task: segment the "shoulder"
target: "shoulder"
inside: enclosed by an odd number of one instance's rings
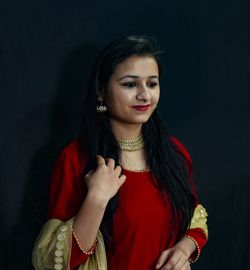
[[[74,157],[79,154],[79,152],[80,144],[78,140],[73,140],[75,141],[72,141],[65,146],[62,150],[62,152],[66,154],[71,157]]]
[[[62,149],[61,152],[60,156],[69,161],[79,170],[81,171],[83,162],[84,162],[83,157],[80,150],[80,144],[79,140],[73,140]]]
[[[170,134],[169,138],[172,143],[176,148],[179,153],[191,164],[192,164],[192,160],[190,155],[188,151],[184,145],[180,140],[175,137],[171,135]]]
[[[55,163],[53,168],[50,187],[49,204],[49,217],[59,219],[65,221],[74,216],[81,205],[82,200],[84,196],[85,188],[82,176],[84,165],[81,161],[80,150],[80,145],[78,141],[72,141],[62,149]]]

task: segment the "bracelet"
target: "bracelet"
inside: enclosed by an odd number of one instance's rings
[[[192,240],[196,247],[197,251],[197,255],[195,259],[191,259],[190,257],[189,262],[189,263],[193,263],[197,261],[200,256],[201,252],[200,248],[197,242],[192,236],[186,235],[183,237],[190,238],[188,239]]]
[[[87,255],[92,255],[94,252],[96,248],[98,240],[97,241],[97,237],[92,247],[87,251],[86,251],[82,248],[78,238],[77,237],[73,229],[73,226],[71,226],[72,233],[78,245],[78,246],[83,253]]]

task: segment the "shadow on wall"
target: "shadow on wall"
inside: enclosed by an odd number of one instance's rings
[[[86,85],[92,63],[97,51],[95,45],[85,45],[75,50],[68,58],[61,72],[56,96],[53,102],[49,104],[39,104],[23,118],[19,121],[19,125],[14,128],[1,146],[2,152],[8,153],[6,161],[5,176],[14,182],[6,181],[4,196],[10,201],[16,202],[12,209],[7,209],[5,218],[9,219],[9,227],[13,229],[6,233],[5,238],[5,265],[4,269],[33,269],[31,262],[31,255],[34,242],[39,231],[47,218],[48,198],[49,185],[52,167],[59,152],[66,144],[76,137],[82,116],[83,92]],[[19,164],[18,170],[13,169],[9,174],[9,171],[13,164]],[[19,201],[14,199],[19,197]]]

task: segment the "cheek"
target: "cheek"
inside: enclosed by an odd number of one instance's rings
[[[131,92],[121,91],[117,91],[113,96],[113,102],[114,102],[118,105],[123,107],[126,106],[131,103],[131,102],[134,98],[132,93]]]
[[[153,98],[155,104],[157,104],[159,102],[160,96],[160,91],[156,91],[158,92],[154,93]]]
[[[113,113],[118,113],[123,110],[124,106],[128,103],[128,99],[126,95],[117,89],[113,89],[108,93],[106,103],[107,106],[109,111]],[[114,91],[115,90],[117,91]]]
[[[105,102],[108,107],[114,107],[114,106],[117,102],[117,98],[115,89],[111,88],[109,88],[106,94],[106,98]]]

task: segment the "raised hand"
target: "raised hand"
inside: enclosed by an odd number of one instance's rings
[[[126,180],[126,176],[121,174],[122,169],[120,165],[116,166],[114,159],[108,158],[104,159],[102,156],[98,155],[97,158],[97,167],[95,171],[90,171],[85,175],[85,179],[88,189],[88,193],[92,195],[96,200],[108,202],[118,191],[119,189]]]

